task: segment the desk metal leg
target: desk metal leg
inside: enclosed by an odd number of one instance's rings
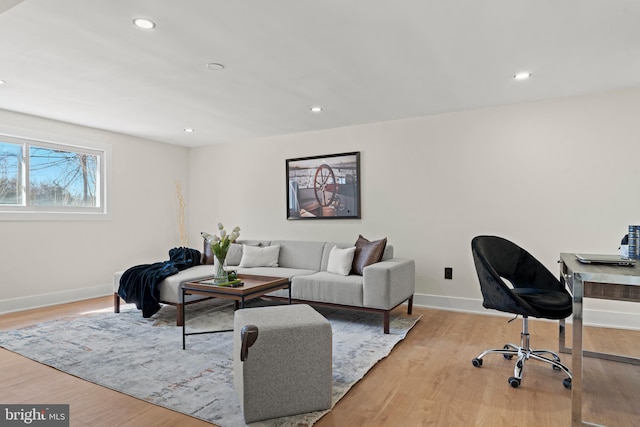
[[[582,397],[583,353],[582,337],[583,331],[583,281],[575,276],[571,278],[573,283],[573,303],[572,356],[572,426],[582,426]]]
[[[640,365],[640,358],[596,351],[585,350],[583,345],[583,358],[586,357],[596,358],[605,360],[636,365]],[[568,354],[572,354],[572,348],[566,346],[566,322],[564,318],[559,321],[559,352]]]

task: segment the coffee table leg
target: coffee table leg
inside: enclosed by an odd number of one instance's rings
[[[183,350],[187,349],[186,348],[185,321],[185,311],[186,307],[185,300],[185,293],[184,288],[181,288],[182,298],[182,313],[181,317],[182,323],[182,338]]]
[[[292,302],[291,283],[291,282],[289,282],[288,291],[289,291],[288,294],[289,300],[288,302],[290,306]]]

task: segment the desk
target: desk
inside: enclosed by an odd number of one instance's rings
[[[582,341],[583,329],[583,297],[615,300],[640,302],[640,262],[633,267],[581,264],[576,258],[574,254],[562,253],[560,257],[560,271],[573,295],[573,330],[572,349],[565,347],[565,323],[563,319],[560,323],[560,352],[572,352],[572,426],[584,426],[582,419],[582,361],[583,355],[628,363],[640,364],[640,359],[617,355],[587,351],[583,351]]]

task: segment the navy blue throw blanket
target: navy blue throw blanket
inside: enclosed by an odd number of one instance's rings
[[[148,318],[157,312],[161,307],[159,303],[160,295],[159,285],[165,278],[178,273],[180,271],[200,264],[201,254],[198,250],[183,247],[170,249],[169,253],[170,259],[167,261],[141,265],[132,267],[125,271],[120,280],[118,295],[128,303],[134,302],[137,308],[142,310],[143,317]]]

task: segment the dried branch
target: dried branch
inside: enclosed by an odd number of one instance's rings
[[[185,223],[185,203],[182,191],[181,183],[177,181],[174,181],[177,198],[177,218],[180,236],[180,245],[185,248],[188,244],[188,237],[186,232]]]

